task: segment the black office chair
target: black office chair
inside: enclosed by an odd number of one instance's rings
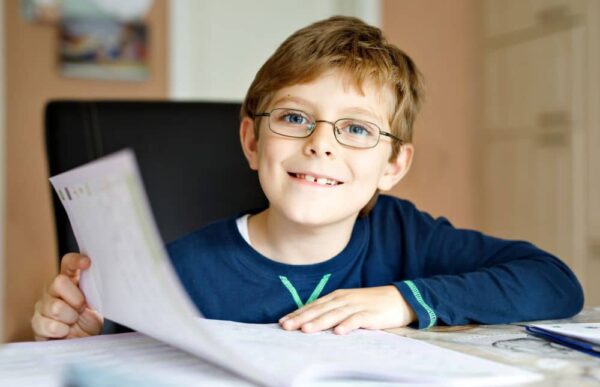
[[[248,209],[265,207],[266,203],[255,172],[250,170],[241,150],[238,132],[240,104],[231,103],[145,101],[52,101],[46,106],[45,121],[47,155],[50,177],[121,149],[130,148],[134,150],[157,224],[163,240],[169,242],[220,218],[231,216]],[[53,194],[54,211],[58,242],[58,258],[62,257],[65,253],[78,250],[67,216],[58,198]],[[106,331],[122,331],[110,325],[106,324]]]

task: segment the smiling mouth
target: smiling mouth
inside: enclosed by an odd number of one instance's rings
[[[322,177],[316,177],[308,174],[288,172],[288,174],[292,177],[303,180],[320,185],[327,186],[334,186],[343,184],[344,183],[333,179]]]

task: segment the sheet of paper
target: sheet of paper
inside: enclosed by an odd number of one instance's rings
[[[567,324],[531,324],[531,326],[536,327],[558,334],[579,339],[598,345],[600,345],[600,323],[569,323]]]
[[[86,371],[82,378],[92,378],[97,382],[100,377],[111,377],[115,383],[95,384],[100,385],[186,386],[205,386],[209,385],[230,386],[249,386],[254,385],[209,363],[176,348],[139,333],[116,334],[80,339],[30,343],[17,343],[0,346],[0,384],[8,386],[65,386],[70,369]],[[80,380],[80,384],[71,385],[87,385]]]
[[[446,385],[505,385],[530,382],[541,379],[540,375],[502,364],[442,348],[420,341],[381,331],[359,330],[343,336],[336,335],[329,331],[311,334],[284,331],[276,324],[244,324],[226,321],[206,320],[206,324],[214,332],[219,332],[235,344],[238,352],[253,360],[257,367],[263,368],[275,365],[281,373],[287,375],[298,383],[310,382],[318,377],[336,378],[346,380],[353,378],[370,378],[382,380],[421,383],[440,383]]]
[[[308,335],[298,332],[285,332],[276,325],[253,325],[200,319],[173,270],[154,223],[133,155],[130,151],[123,151],[51,179],[72,223],[81,251],[92,257],[93,265],[83,274],[81,285],[91,306],[99,310],[104,316],[233,371],[255,382],[267,385],[287,385],[308,380],[316,376],[359,377],[411,382],[422,381],[480,385],[512,383],[539,379],[539,375],[383,332],[358,331],[346,336],[337,336],[329,332]]]
[[[205,329],[197,322],[199,314],[180,283],[173,269],[153,219],[134,156],[131,151],[125,150],[54,177],[50,179],[67,213],[81,252],[89,256],[92,261],[91,267],[83,272],[81,278],[81,287],[90,306],[98,311],[105,317],[180,348],[184,349],[229,369],[261,384],[272,385],[284,385],[283,379],[264,370],[255,369],[246,361],[221,343],[217,336]]]

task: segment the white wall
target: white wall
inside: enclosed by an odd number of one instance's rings
[[[5,130],[5,82],[4,78],[5,70],[4,64],[5,60],[4,43],[5,36],[4,23],[4,1],[0,1],[0,6],[0,343],[4,342],[4,291],[5,283],[4,278],[5,256],[5,245],[4,241],[5,231],[5,213],[4,209],[5,199],[5,138],[4,134]]]
[[[170,48],[169,72],[170,98],[175,99],[191,99],[225,101],[241,101],[260,66],[290,34],[314,21],[338,14],[357,16],[371,24],[380,25],[379,0],[257,0],[253,1],[239,0],[202,1],[194,0],[170,0],[169,38]]]

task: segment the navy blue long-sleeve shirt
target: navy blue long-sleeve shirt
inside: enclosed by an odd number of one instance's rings
[[[518,321],[569,317],[580,311],[583,305],[583,294],[580,284],[570,269],[557,258],[526,242],[497,239],[472,230],[456,229],[444,218],[434,218],[418,210],[408,201],[381,195],[370,214],[356,221],[349,243],[339,254],[324,262],[306,265],[290,265],[270,260],[252,248],[239,233],[235,217],[214,223],[168,245],[168,251],[181,281],[201,313],[208,318],[254,323],[272,323],[300,306],[335,290],[390,285],[395,285],[417,314],[419,328],[427,328],[437,324],[453,325],[471,323],[497,324]]]

